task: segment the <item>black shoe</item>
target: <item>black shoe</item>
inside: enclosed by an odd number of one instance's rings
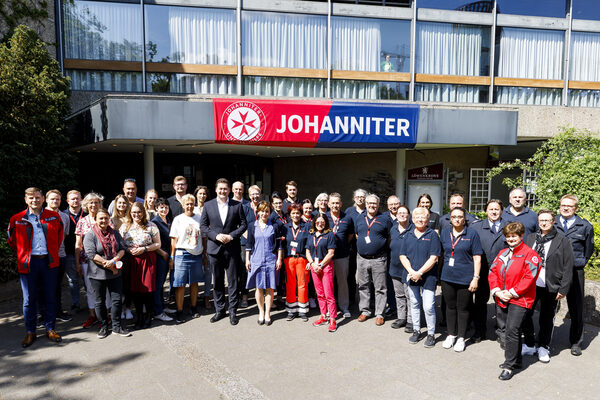
[[[230,324],[235,326],[236,325],[238,324],[239,320],[235,313],[230,313],[229,317],[230,319]],[[269,323],[266,324],[269,325]]]
[[[582,354],[581,347],[577,344],[575,344],[571,346],[571,350],[570,350],[572,355],[575,356],[581,356]]]
[[[473,336],[472,339],[473,343],[480,343],[482,341],[482,337],[477,335],[478,336]]]
[[[392,328],[395,329],[399,329],[406,326],[406,320],[400,319],[396,319],[391,325]]]
[[[140,312],[139,311],[136,315],[136,321],[134,325],[135,330],[139,330],[143,328],[144,323],[143,314]]]
[[[522,368],[522,364],[520,363],[515,364],[512,368],[509,368],[505,363],[501,363],[499,366],[499,368],[504,369],[510,369],[515,370],[520,369]]]
[[[426,339],[424,343],[424,347],[427,348],[431,348],[435,346],[435,339],[434,335],[427,335]]]
[[[513,374],[513,373],[511,370],[507,369],[503,369],[500,375],[499,374],[499,379],[503,381],[509,380],[512,378]]]
[[[198,318],[200,317],[200,313],[198,311],[197,307],[191,307],[191,315],[193,319]]]
[[[293,321],[291,320],[295,319],[296,315],[293,313],[288,313],[287,316],[286,320],[289,321]]]
[[[270,320],[265,320],[265,324],[268,326],[272,325],[273,321],[272,319]]]
[[[106,325],[101,325],[97,334],[97,337],[101,339],[105,338],[110,334]]]
[[[222,319],[226,317],[225,313],[221,313],[217,312],[214,316],[210,318],[210,322],[213,323],[217,322]]]
[[[123,327],[119,326],[117,327],[113,327],[113,333],[118,335],[120,336],[127,337],[131,336],[131,335],[130,331]]]
[[[68,313],[64,311],[59,311],[56,316],[56,319],[62,322],[67,322],[72,320],[72,316]]]
[[[420,336],[420,332],[416,331],[414,331],[412,335],[409,338],[409,343],[412,344],[416,344],[419,340]]]
[[[151,327],[152,319],[152,314],[150,313],[145,313],[144,316],[143,324],[143,328],[146,329]]]
[[[175,318],[175,320],[176,324],[180,324],[185,322],[185,318],[183,315],[183,311],[176,311]],[[212,318],[211,321],[212,323]]]
[[[258,325],[263,325],[265,324],[265,320],[263,319],[258,319],[257,322]]]
[[[37,319],[36,326],[38,328],[44,328],[45,326],[45,322],[42,316],[40,315],[39,314]]]
[[[404,332],[409,333],[413,333],[413,328],[412,326],[407,324],[404,329]]]
[[[301,318],[303,322],[308,322],[309,318],[308,318],[307,314],[300,314],[300,318]]]

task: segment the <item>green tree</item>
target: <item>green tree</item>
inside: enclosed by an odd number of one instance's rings
[[[0,221],[6,228],[10,215],[24,208],[23,192],[26,187],[37,186],[45,190],[57,188],[63,191],[73,187],[76,163],[75,158],[66,151],[70,141],[65,129],[64,119],[68,114],[70,107],[68,100],[70,93],[69,80],[62,75],[58,63],[48,53],[45,43],[40,40],[36,33],[27,27],[21,25],[16,28],[12,37],[5,43],[0,44]],[[0,254],[0,262],[5,259],[6,254]],[[0,237],[1,242],[5,242],[5,237]]]
[[[532,157],[526,160],[516,160],[512,162],[502,163],[497,167],[490,170],[488,175],[489,179],[507,170],[519,169],[523,171],[533,172],[537,175],[534,191],[537,198],[537,203],[535,208],[557,210],[559,206],[561,197],[566,194],[576,194],[579,198],[579,213],[594,221],[600,219],[600,139],[587,130],[580,130],[573,128],[563,128],[561,132],[541,145]],[[523,182],[519,179],[507,178],[502,182],[510,188],[522,186]]]

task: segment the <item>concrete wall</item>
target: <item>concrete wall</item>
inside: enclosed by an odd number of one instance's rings
[[[580,129],[589,129],[590,131],[598,133],[600,129],[600,108],[564,107],[551,107],[529,106],[521,106],[518,111],[518,125],[517,136],[519,140],[526,139],[542,139],[549,138],[555,135],[559,132],[561,127],[570,126]]]

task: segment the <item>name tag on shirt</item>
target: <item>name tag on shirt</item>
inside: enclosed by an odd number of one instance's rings
[[[454,265],[455,260],[452,256],[449,260],[448,266],[449,265],[451,267],[455,266]]]
[[[184,255],[184,251],[180,249],[178,249],[177,251],[176,249],[175,255],[178,256],[182,256]]]
[[[290,244],[291,247],[296,248],[298,246],[298,242],[294,241],[291,241]]]
[[[371,242],[371,240],[369,236],[365,236],[365,243],[370,244]]]
[[[296,255],[296,249],[294,246],[291,250],[291,255],[294,256]]]

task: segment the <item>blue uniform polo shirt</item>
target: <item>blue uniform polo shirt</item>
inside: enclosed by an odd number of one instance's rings
[[[410,222],[406,230],[401,233],[398,229],[398,221],[396,220],[393,224],[392,228],[390,231],[390,265],[389,272],[392,277],[405,281],[407,272],[402,265],[399,259],[403,241],[406,236],[410,231],[414,230],[414,226]]]
[[[409,260],[414,270],[420,269],[431,256],[435,256],[439,257],[441,254],[441,243],[438,234],[428,227],[421,237],[417,238],[414,233],[414,229],[407,232],[401,246],[400,255],[406,256]],[[409,285],[418,286],[422,286],[426,289],[431,290],[435,290],[437,282],[437,264],[431,269],[425,273],[419,282],[414,282],[407,279],[407,272],[404,272],[403,280]]]
[[[321,262],[327,254],[329,249],[336,249],[336,242],[334,233],[331,231],[318,237],[313,234],[309,234],[306,244],[306,248],[309,250],[313,260],[317,259]]]
[[[280,228],[288,222],[287,219],[289,218],[284,214],[283,213],[283,217],[280,217],[274,210],[270,215],[268,219],[269,222],[275,226],[276,225]]]
[[[306,258],[306,254],[305,252],[308,233],[306,225],[300,223],[298,228],[294,228],[291,221],[283,226],[282,231],[282,236],[285,237],[284,248],[285,246],[285,256],[289,257],[294,255],[293,249],[295,248],[295,255],[301,256]],[[293,246],[294,242],[296,243],[296,246]]]
[[[353,219],[356,234],[358,235],[357,242],[357,250],[360,255],[370,257],[380,255],[385,255],[387,242],[392,224],[391,218],[387,215],[379,213],[373,218],[368,217],[366,212],[360,214],[356,213]]]
[[[334,233],[336,238],[336,249],[334,259],[348,257],[350,252],[349,235],[353,234],[353,221],[348,215],[340,211],[340,218],[334,222],[334,218],[329,210],[326,214],[328,218],[330,227]]]
[[[524,208],[523,212],[516,216],[508,210],[513,208],[510,206],[503,210],[503,211],[500,217],[510,223],[511,222],[521,222],[525,228],[525,232],[524,237],[528,236],[528,235],[537,231],[537,226],[538,222],[537,217],[537,213],[531,210],[527,207]]]
[[[440,236],[442,247],[444,251],[444,261],[442,269],[441,280],[452,283],[463,285],[469,285],[474,275],[474,268],[473,255],[482,255],[483,251],[479,236],[475,229],[465,227],[462,233],[455,238],[452,233],[452,229],[447,229],[443,230]],[[454,265],[450,266],[449,262],[452,257],[454,260]],[[453,249],[453,243],[455,243],[454,252]]]

